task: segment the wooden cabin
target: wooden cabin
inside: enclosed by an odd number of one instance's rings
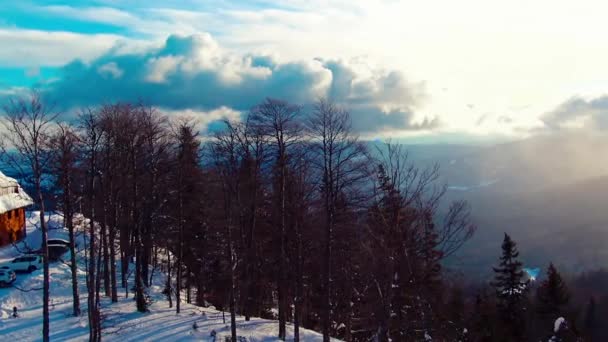
[[[0,171],[0,247],[4,246],[23,239],[26,235],[25,208],[33,203],[31,197],[24,191],[16,180],[6,176]]]

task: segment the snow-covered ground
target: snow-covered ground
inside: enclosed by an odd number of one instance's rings
[[[223,341],[225,337],[230,335],[229,313],[226,313],[224,322],[223,313],[212,308],[204,308],[184,303],[180,314],[176,316],[174,308],[169,308],[168,303],[161,293],[165,275],[155,271],[155,279],[149,293],[153,301],[149,313],[137,313],[131,293],[126,299],[121,288],[119,303],[111,304],[108,298],[102,298],[103,333],[102,339],[108,341]],[[29,274],[19,274],[13,288],[0,288],[0,341],[24,342],[41,340],[42,319],[42,269]],[[52,263],[50,269],[51,284],[50,323],[51,341],[88,341],[88,330],[85,277],[83,251],[79,255],[79,268],[82,316],[72,317],[71,276],[69,266],[61,262]],[[253,318],[248,322],[237,316],[238,323],[237,328],[238,335],[251,342],[277,341],[278,325],[276,321]],[[40,244],[40,233],[37,228],[40,215],[28,213],[27,239],[17,247],[25,248],[25,244],[37,249]],[[61,227],[62,218],[54,214],[50,219],[50,227],[49,238],[67,238],[67,231]],[[0,264],[4,264],[21,253],[14,246],[0,247]],[[300,329],[302,341],[322,341],[322,335],[312,331]],[[20,318],[11,318],[12,308],[17,306]],[[288,340],[292,340],[292,326],[287,325]],[[70,259],[66,253],[64,259]],[[81,236],[79,242],[84,243]],[[193,329],[196,322],[197,329]]]

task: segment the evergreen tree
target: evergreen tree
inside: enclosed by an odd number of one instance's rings
[[[587,309],[585,314],[583,326],[584,334],[593,341],[597,334],[597,320],[596,305],[595,298],[591,297],[587,306]]]
[[[564,315],[564,307],[568,304],[570,296],[566,285],[562,279],[561,276],[552,263],[551,263],[547,271],[547,279],[543,281],[537,291],[537,301],[538,305],[537,309],[541,318],[552,320]]]
[[[522,268],[522,264],[518,259],[519,253],[516,247],[516,243],[505,233],[504,239],[502,245],[502,255],[499,260],[499,266],[493,268],[495,273],[495,277],[492,283],[496,291],[498,313],[505,330],[503,336],[508,340],[521,340],[524,335],[525,329],[525,322],[523,318],[525,310],[525,302],[528,282],[523,280],[524,274]]]
[[[477,294],[475,298],[474,309],[471,317],[470,324],[472,331],[472,339],[476,341],[493,341],[492,337],[494,333],[495,321],[495,307],[492,302],[490,296],[484,287]]]

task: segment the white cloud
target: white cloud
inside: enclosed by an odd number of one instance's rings
[[[88,61],[100,56],[125,38],[116,35],[102,34],[89,35],[66,32],[50,32],[35,30],[0,28],[0,46],[5,47],[0,49],[0,65],[12,67],[20,67],[59,66],[64,65],[76,58]]]
[[[93,105],[109,101],[143,101],[149,104],[176,111],[189,110],[203,112],[223,107],[244,111],[259,103],[266,97],[273,97],[304,105],[312,103],[320,97],[327,97],[351,110],[354,129],[361,132],[424,130],[436,128],[440,123],[436,117],[416,114],[417,108],[425,101],[425,83],[409,81],[404,74],[398,71],[372,68],[359,60],[354,62],[335,60],[312,59],[286,62],[281,62],[263,55],[237,53],[223,49],[208,33],[190,36],[170,36],[160,48],[153,48],[145,52],[113,54],[109,53],[88,63],[74,62],[62,68],[61,79],[46,86],[46,96],[59,99],[68,107],[77,107],[81,105]]]
[[[121,78],[120,77],[124,74],[123,70],[119,68],[115,62],[111,62],[102,65],[97,69],[100,74],[105,77],[111,77],[115,79]]]
[[[151,58],[147,63],[148,73],[146,77],[147,81],[155,83],[162,83],[166,81],[166,77],[171,73],[175,71],[178,64],[182,58],[173,56],[164,56],[162,57]]]
[[[487,133],[504,130],[515,132],[538,127],[542,115],[573,94],[606,93],[608,86],[608,69],[603,67],[608,57],[608,47],[601,43],[608,32],[604,24],[608,3],[602,1],[584,0],[573,2],[558,2],[546,0],[527,2],[520,0],[498,3],[479,0],[448,1],[432,0],[422,2],[389,0],[367,1],[325,0],[261,0],[251,7],[241,3],[188,1],[179,3],[160,1],[147,2],[103,0],[105,5],[98,7],[42,6],[37,9],[62,18],[77,18],[119,26],[148,41],[138,52],[144,54],[151,41],[155,44],[173,33],[188,34],[211,32],[223,49],[206,42],[190,56],[178,60],[157,56],[158,61],[150,63],[147,79],[152,82],[166,82],[175,72],[183,76],[199,74],[201,70],[216,70],[213,77],[225,86],[242,84],[249,79],[274,80],[279,69],[249,67],[242,55],[244,50],[256,56],[271,55],[281,67],[305,68],[316,75],[308,94],[320,94],[340,81],[334,71],[330,82],[323,67],[310,62],[315,58],[347,61],[352,70],[361,66],[351,61],[358,57],[372,65],[383,65],[387,72],[374,70],[372,74],[385,79],[373,79],[356,70],[354,78],[342,75],[350,83],[348,96],[361,100],[365,94],[373,94],[374,102],[386,112],[412,112],[414,102],[421,123],[426,116],[438,116],[448,129]],[[0,50],[0,64],[21,66],[60,65],[76,57],[91,61],[123,38],[111,35],[77,35],[65,33],[48,33],[52,38],[38,31],[31,38],[21,29],[18,37],[10,38],[0,30],[0,44],[17,48]],[[391,70],[408,77],[389,88]],[[409,99],[397,100],[401,84],[408,90]],[[486,113],[495,113],[482,125],[477,125],[478,118]],[[131,54],[134,44],[123,44],[124,53]],[[412,90],[424,88],[425,96],[412,95]],[[522,111],[510,108],[530,106]],[[501,117],[510,117],[506,123]]]
[[[200,131],[206,131],[211,123],[222,120],[227,120],[231,122],[240,122],[242,113],[241,112],[225,106],[221,106],[212,110],[205,111],[189,109],[181,110],[175,110],[164,108],[160,108],[161,112],[178,119],[182,118],[195,120],[197,127]]]

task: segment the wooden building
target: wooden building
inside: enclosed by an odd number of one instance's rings
[[[6,176],[0,171],[0,246],[4,246],[23,239],[26,235],[25,208],[33,203],[31,197],[26,193],[23,190],[15,179]]]

